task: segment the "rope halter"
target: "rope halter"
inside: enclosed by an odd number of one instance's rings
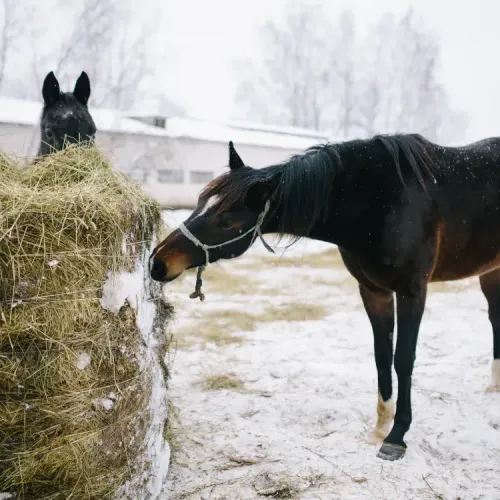
[[[205,297],[201,290],[202,281],[201,279],[201,275],[203,271],[209,263],[209,250],[225,246],[240,240],[252,233],[252,238],[249,247],[253,244],[257,236],[260,238],[265,248],[270,252],[275,253],[273,249],[265,242],[261,231],[261,227],[270,208],[270,200],[268,200],[265,205],[264,210],[259,215],[256,224],[244,233],[227,241],[213,245],[208,245],[203,243],[187,229],[187,228],[183,222],[179,226],[180,231],[196,246],[202,249],[205,253],[205,264],[199,266],[198,268],[195,292],[190,295],[191,298],[195,298],[199,297],[202,302]]]

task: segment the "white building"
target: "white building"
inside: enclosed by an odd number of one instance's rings
[[[97,140],[99,145],[110,157],[116,167],[128,173],[143,185],[145,189],[165,207],[180,208],[194,208],[199,192],[211,179],[225,171],[228,163],[228,142],[232,140],[245,163],[253,167],[259,168],[283,161],[292,154],[303,152],[307,147],[328,140],[328,136],[309,130],[287,127],[273,127],[254,124],[233,122],[221,123],[182,117],[165,117],[136,113],[131,116],[111,110],[89,108],[98,129]],[[0,97],[0,148],[7,153],[30,157],[37,153],[39,143],[39,122],[42,106],[39,102]]]

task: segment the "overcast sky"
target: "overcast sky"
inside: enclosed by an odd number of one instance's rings
[[[168,42],[174,45],[168,66],[170,74],[165,75],[165,87],[183,102],[190,115],[223,120],[231,115],[235,85],[232,61],[244,54],[252,54],[252,48],[256,46],[259,25],[270,17],[279,15],[285,0],[184,0],[167,3],[165,33],[168,33]],[[346,6],[354,12],[359,30],[375,21],[384,10],[400,14],[411,4],[439,36],[442,46],[442,79],[449,91],[453,104],[469,114],[471,122],[466,139],[474,140],[500,133],[500,0],[419,0],[415,2],[399,0],[324,0],[324,5],[334,17]]]

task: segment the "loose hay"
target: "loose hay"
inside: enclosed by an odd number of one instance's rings
[[[167,346],[162,327],[173,311],[161,298],[150,302],[150,318],[140,318],[139,299],[148,304],[147,294],[161,295],[153,282],[144,282],[144,259],[162,223],[160,206],[124,175],[114,170],[98,149],[75,146],[25,168],[0,153],[0,492],[12,492],[16,498],[37,499],[110,499],[119,492],[122,498],[143,498],[136,489],[147,475],[146,448],[152,445],[151,425],[163,426],[164,422],[156,423],[151,400],[161,405],[161,390],[166,373],[153,373],[151,366],[162,362]],[[113,297],[113,284],[121,275],[124,287],[135,285],[137,292]],[[143,338],[145,334],[154,336],[157,343],[153,358],[149,340]],[[141,332],[141,322],[152,320]],[[108,296],[101,299],[105,282]]]

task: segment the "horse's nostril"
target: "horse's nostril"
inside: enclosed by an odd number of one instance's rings
[[[164,262],[160,260],[154,260],[150,272],[151,278],[157,281],[162,281],[165,277],[167,273],[167,268]]]

